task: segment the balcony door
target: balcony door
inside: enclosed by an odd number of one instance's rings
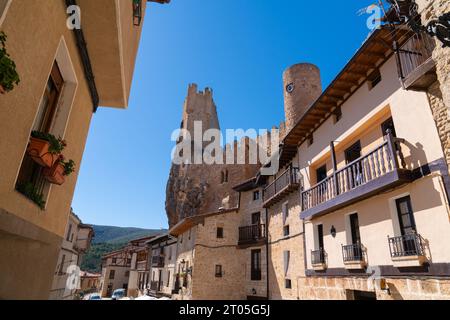
[[[317,226],[318,244],[318,248],[319,250],[323,250],[324,248],[324,240],[323,225],[321,224]]]
[[[351,235],[352,245],[353,261],[358,261],[362,259],[362,255],[361,240],[359,224],[359,218],[357,213],[356,213],[349,216],[350,221]]]
[[[323,181],[327,178],[327,169],[326,165],[324,165],[316,170],[317,183],[319,183]]]
[[[347,173],[348,180],[349,186],[347,188],[352,189],[362,184],[363,182],[363,169],[360,162],[352,164]],[[350,165],[361,157],[361,152],[362,150],[360,141],[358,141],[345,151],[345,155],[346,165]]]
[[[327,179],[327,169],[326,165],[324,165],[316,170],[316,174],[317,182],[318,184],[323,181]],[[319,188],[318,193],[319,202],[321,203],[325,201],[326,201],[327,189],[327,185],[326,182],[322,188]]]
[[[396,138],[396,132],[393,120],[394,119],[390,118],[389,119],[382,123],[381,127],[383,136],[387,135],[387,132],[390,131],[394,138],[395,136]]]
[[[412,209],[411,200],[409,196],[396,200],[397,211],[398,215],[401,234],[403,236],[416,233],[417,230]]]
[[[359,221],[358,214],[356,213],[351,215],[350,216],[350,225],[351,231],[352,243],[353,245],[360,244],[361,242],[360,232],[359,227]]]
[[[251,253],[251,280],[254,281],[259,281],[262,279],[261,270],[261,250],[259,249],[257,250],[252,250]]]
[[[398,244],[403,246],[402,250],[398,252],[403,252],[404,255],[416,255],[420,250],[416,241],[416,230],[417,232],[414,216],[412,209],[411,200],[409,196],[396,200],[397,211],[399,220],[399,224],[402,237],[401,241],[398,242]],[[398,250],[401,248],[397,248],[397,252]]]
[[[261,221],[261,215],[258,211],[258,213],[253,213],[252,216],[252,225],[260,225]]]

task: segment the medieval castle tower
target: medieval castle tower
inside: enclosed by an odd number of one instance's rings
[[[261,164],[250,164],[248,153],[251,144],[256,142],[248,137],[239,142],[236,141],[232,146],[226,145],[224,150],[236,149],[243,147],[247,150],[245,164],[239,164],[237,160],[237,152],[234,153],[235,160],[234,164],[226,164],[224,155],[224,164],[195,164],[193,156],[188,164],[172,165],[166,191],[166,210],[171,227],[184,218],[218,211],[218,210],[234,208],[238,206],[238,193],[233,191],[233,187],[256,176]],[[285,106],[285,115],[286,121],[279,124],[280,143],[283,138],[301,118],[310,105],[319,97],[322,91],[320,71],[316,66],[306,63],[301,63],[288,68],[283,75]],[[190,84],[188,90],[188,94],[184,103],[182,119],[180,127],[190,133],[192,140],[195,134],[202,136],[209,129],[220,129],[220,125],[216,106],[213,99],[213,91],[209,88],[199,92],[197,84]],[[208,142],[203,142],[202,146],[192,144],[191,151],[201,148],[204,149]],[[201,132],[194,132],[195,123],[201,123]],[[257,139],[268,138],[266,137],[258,137]]]
[[[237,207],[238,203],[238,194],[232,188],[244,180],[255,176],[259,168],[259,164],[248,164],[247,158],[244,164],[225,164],[214,164],[210,165],[190,163],[181,165],[173,164],[171,170],[166,192],[166,210],[171,227],[184,218],[197,215],[204,214]],[[207,88],[203,91],[198,91],[197,85],[191,84],[188,90],[188,94],[184,104],[181,128],[188,131],[193,139],[195,122],[202,124],[201,136],[209,129],[220,129],[216,106],[214,102],[212,90]],[[234,148],[235,150],[242,145],[248,150],[251,140],[245,139],[239,143],[235,141],[234,146],[226,145],[225,149]],[[201,148],[193,145],[192,150]],[[203,142],[203,149],[209,142]]]

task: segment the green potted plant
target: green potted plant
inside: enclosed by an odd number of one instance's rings
[[[48,168],[51,168],[59,158],[60,155],[66,146],[66,142],[60,138],[56,138],[53,134],[36,131],[33,131],[31,134],[30,141],[27,150],[28,155],[37,163],[41,166]]]
[[[52,184],[61,185],[65,182],[65,177],[71,175],[75,170],[75,163],[73,160],[65,161],[64,155],[60,155],[58,161],[55,162],[52,167],[44,169],[43,173],[46,180]]]
[[[17,190],[20,192],[32,201],[38,205],[41,210],[44,210],[46,202],[44,200],[44,195],[38,191],[37,187],[28,181],[27,183],[22,183],[17,186]]]
[[[4,94],[14,89],[14,87],[20,83],[20,79],[18,74],[16,70],[16,64],[11,58],[6,49],[6,43],[7,35],[2,31],[0,31],[0,94]]]

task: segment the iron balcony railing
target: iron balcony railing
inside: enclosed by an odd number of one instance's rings
[[[165,261],[165,257],[159,256],[153,256],[152,259],[152,267],[164,267]]]
[[[398,258],[414,256],[418,256],[420,257],[425,256],[424,241],[420,234],[414,233],[396,237],[388,237],[390,252],[392,258]]]
[[[352,245],[348,245],[342,246],[343,260],[345,262],[360,262],[364,261],[364,252],[361,244],[350,244]]]
[[[240,227],[239,230],[239,241],[240,243],[256,241],[263,239],[266,237],[265,232],[265,224],[254,224],[256,225]]]
[[[311,261],[313,265],[316,265],[325,264],[326,258],[326,253],[324,249],[322,248],[320,249],[315,251],[311,251]]]
[[[338,196],[346,193],[396,170],[399,169],[399,162],[398,157],[401,159],[403,168],[405,167],[404,158],[401,150],[400,143],[402,139],[393,138],[391,134],[387,134],[383,143],[367,154],[350,163],[343,168],[337,171],[327,178],[309,189],[302,192],[301,196],[302,208],[303,211],[308,210],[328,201],[332,200]]]
[[[432,54],[434,49],[436,45],[435,41],[432,37],[425,33],[420,33],[418,34],[414,34],[398,51],[401,74],[400,77],[403,79],[407,78],[416,70],[432,58]]]
[[[295,187],[299,186],[300,181],[299,176],[299,168],[295,168],[291,166],[279,176],[279,177],[264,189],[263,194],[263,200],[265,204],[276,197],[284,191],[288,190],[291,187]]]

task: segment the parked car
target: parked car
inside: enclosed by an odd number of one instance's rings
[[[87,298],[87,300],[102,300],[102,299],[99,293],[92,293],[94,294],[90,294]]]
[[[116,289],[113,293],[111,297],[113,301],[114,300],[119,300],[125,297],[126,293],[125,289]]]

